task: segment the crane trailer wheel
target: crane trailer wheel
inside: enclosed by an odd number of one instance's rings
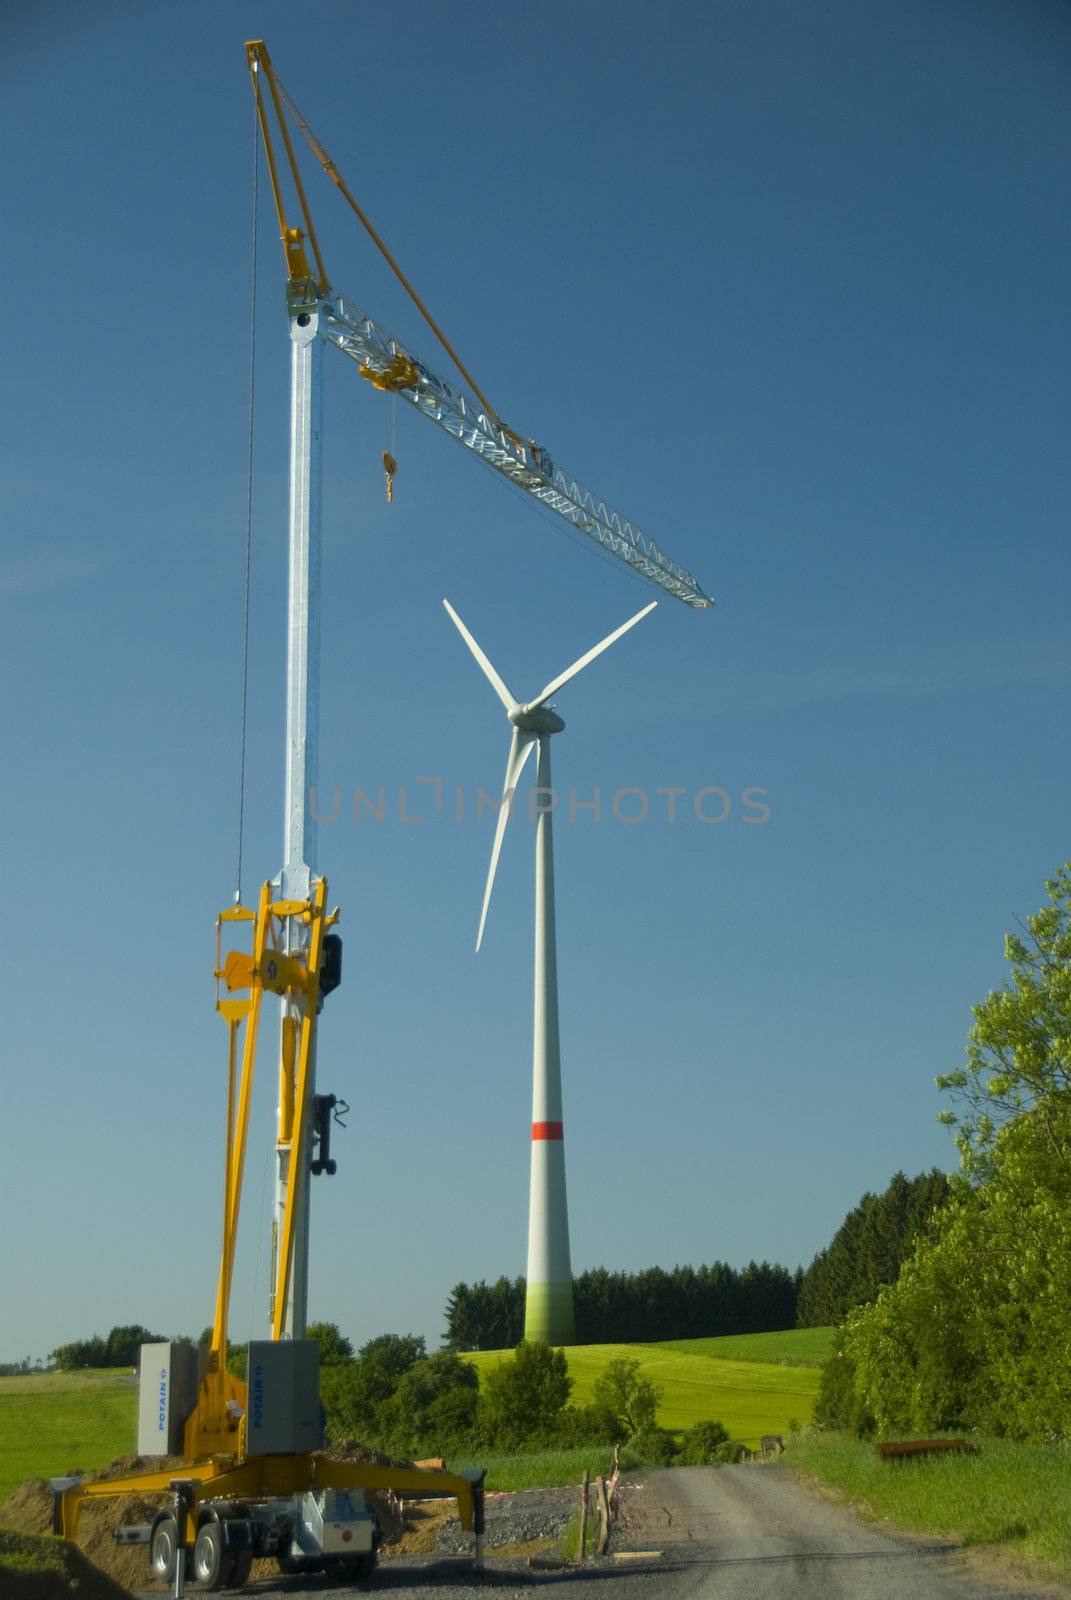
[[[150,1567],[154,1578],[162,1582],[171,1583],[175,1575],[177,1539],[177,1528],[174,1516],[169,1513],[157,1519],[152,1530],[150,1541]]]

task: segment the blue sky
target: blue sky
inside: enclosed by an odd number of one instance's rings
[[[583,798],[638,787],[653,798],[645,823],[562,821],[556,838],[565,1109],[574,1266],[812,1258],[860,1195],[894,1173],[954,1163],[932,1076],[960,1062],[972,1004],[1002,979],[1001,934],[1034,909],[1068,846],[1068,316],[1071,17],[1051,2],[540,4],[469,15],[435,4],[325,4],[301,27],[284,5],[17,4],[5,11],[8,270],[3,497],[4,812],[11,904],[4,1065],[6,1215],[0,1354],[6,1360],[121,1321],[196,1332],[211,1316],[218,1249],[226,1034],[212,1011],[213,920],[234,889],[250,291],[251,112],[242,41],[263,35],[280,73],[500,413],[651,532],[719,600],[705,615],[668,601],[561,694],[555,782]],[[316,1180],[311,1306],[361,1341],[387,1329],[437,1335],[453,1283],[524,1271],[530,1085],[532,836],[522,823],[508,836],[483,953],[472,948],[492,828],[473,819],[475,791],[501,779],[505,719],[440,608],[447,594],[513,688],[528,695],[650,598],[635,578],[573,544],[420,417],[398,413],[395,504],[382,487],[388,404],[335,352],[326,353],[322,785],[345,798],[319,854],[344,918],[345,980],[322,1019],[319,1083],[352,1105],[335,1180]],[[263,187],[259,231],[254,545],[245,897],[280,864],[288,360],[281,260]],[[325,179],[306,172],[332,280],[446,376],[448,364]],[[264,1051],[249,1160],[232,1330],[263,1328],[274,1064]],[[732,798],[724,823],[699,822],[693,795],[716,786]],[[387,818],[353,822],[351,792],[383,786]],[[433,776],[465,796],[464,820],[432,811]],[[769,822],[744,823],[747,788],[765,789]],[[666,821],[662,787],[685,789],[678,822]]]

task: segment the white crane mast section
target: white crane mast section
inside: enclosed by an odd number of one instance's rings
[[[388,379],[387,385],[515,485],[661,589],[690,606],[704,609],[712,604],[694,574],[668,557],[654,540],[562,468],[539,445],[522,443],[465,393],[444,381],[352,302],[332,289],[320,299],[321,335],[374,376]],[[405,388],[392,381],[402,363],[411,363],[417,378]]]

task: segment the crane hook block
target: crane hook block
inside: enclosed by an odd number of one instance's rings
[[[389,504],[393,499],[393,482],[397,469],[397,461],[389,451],[385,451],[381,454],[386,477],[386,499]]]

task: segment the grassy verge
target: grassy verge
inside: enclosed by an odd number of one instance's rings
[[[465,1462],[450,1460],[450,1470],[459,1470],[463,1465],[483,1467],[487,1470],[486,1487],[489,1492],[511,1491],[542,1487],[578,1486],[586,1468],[592,1479],[609,1471],[612,1448],[606,1444],[566,1449],[551,1449],[524,1454],[504,1455],[480,1454],[478,1461]]]
[[[136,1385],[117,1372],[83,1371],[0,1379],[0,1504],[27,1478],[62,1475],[75,1467],[92,1470],[134,1449],[136,1437]]]
[[[1004,1440],[980,1439],[978,1456],[949,1455],[900,1463],[881,1463],[872,1444],[808,1430],[790,1440],[787,1462],[834,1488],[872,1516],[887,1518],[906,1530],[945,1535],[971,1545],[995,1547],[1054,1576],[1071,1581],[1071,1523],[1066,1510],[1071,1501],[1071,1451],[1059,1447],[1018,1445]]]

